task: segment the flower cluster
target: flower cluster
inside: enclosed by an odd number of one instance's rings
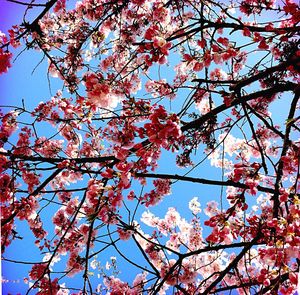
[[[5,52],[1,47],[0,49],[0,74],[7,73],[8,70],[11,66],[11,62],[12,54],[9,52]]]
[[[176,143],[181,139],[182,133],[178,123],[178,117],[174,114],[168,115],[165,109],[161,105],[154,110],[153,114],[150,115],[149,118],[151,121],[151,123],[146,123],[144,126],[145,132],[148,137],[150,142],[157,144],[168,150]]]
[[[170,186],[170,180],[166,179],[158,179],[153,181],[155,188],[148,193],[144,194],[144,195],[142,198],[142,202],[145,203],[145,206],[153,206],[157,204],[162,200],[164,196],[168,195],[171,193]]]
[[[118,103],[119,99],[118,98],[113,92],[110,85],[107,83],[101,75],[97,75],[93,73],[86,73],[84,77],[84,83],[86,87],[87,93],[88,102],[91,106],[95,106],[101,108],[108,109],[112,109],[116,107]]]
[[[299,5],[290,0],[275,4],[274,0],[202,1],[131,0],[127,1],[87,0],[78,1],[74,6],[64,0],[53,1],[42,4],[28,4],[28,9],[42,9],[36,19],[11,28],[8,38],[0,32],[0,74],[7,72],[12,62],[11,47],[16,48],[22,44],[43,54],[48,63],[49,83],[60,78],[62,89],[47,101],[41,102],[31,112],[26,102],[22,106],[5,108],[6,113],[1,113],[0,141],[1,242],[3,253],[8,245],[18,245],[16,239],[32,237],[37,250],[43,254],[42,262],[33,263],[29,271],[30,287],[41,295],[51,294],[62,295],[78,290],[78,295],[95,292],[93,275],[99,274],[98,293],[139,295],[143,293],[206,294],[236,291],[244,295],[252,292],[267,294],[293,294],[298,283],[300,242],[299,112]],[[110,255],[122,256],[125,262],[145,273],[138,273],[131,284],[119,277],[119,260]],[[65,277],[77,275],[82,279],[81,287],[63,285]],[[173,160],[178,150],[177,164],[183,171],[177,171]],[[103,257],[108,255],[112,261],[102,266]],[[188,191],[180,182],[193,183]],[[204,184],[218,189],[202,190]],[[174,199],[164,197],[171,194],[171,183]],[[281,104],[279,97],[290,103]],[[212,166],[208,171],[205,161]]]

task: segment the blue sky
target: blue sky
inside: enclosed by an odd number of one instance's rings
[[[38,52],[30,51],[25,51],[14,61],[13,66],[6,75],[0,75],[0,83],[1,87],[0,102],[1,105],[22,105],[22,100],[28,109],[35,107],[40,101],[44,101],[50,98],[61,85],[59,81],[51,78],[51,87],[49,87],[47,76],[47,62],[43,62],[34,70],[41,60],[41,56]],[[159,206],[150,209],[151,212],[162,217],[170,206],[177,208],[181,215],[188,220],[192,218],[192,215],[188,209],[188,203],[191,198],[198,197],[202,204],[202,208],[209,201],[213,199],[218,200],[220,193],[220,187],[207,186],[198,184],[192,184],[185,182],[177,182],[172,188],[172,195],[167,197]],[[23,234],[23,239],[14,241],[11,246],[7,248],[5,255],[8,258],[24,259],[24,261],[39,261],[39,253],[32,245],[34,240],[31,235],[25,223],[17,222],[18,226],[22,229]],[[3,267],[2,272],[4,279],[8,279],[9,283],[3,283],[3,294],[14,294],[26,292],[28,286],[23,283],[23,278],[27,276],[26,266],[20,264],[8,263],[3,263]],[[0,30],[6,33],[11,24],[18,23],[22,20],[23,7],[15,4],[1,1],[0,4]],[[208,162],[193,171],[189,176],[202,177],[219,180],[221,179],[221,171],[212,168]],[[163,173],[168,173],[177,169],[174,164],[176,155],[164,152],[158,172]],[[281,110],[287,110],[287,99],[281,99],[272,107],[272,111],[280,121],[284,112]],[[122,272],[120,277],[125,280],[132,281],[136,273],[126,270],[126,263],[119,257],[117,257]],[[136,249],[129,243],[125,243],[122,248],[130,257],[135,257],[136,253]],[[100,263],[105,263],[112,256],[117,256],[113,251],[108,251],[105,258]],[[44,216],[44,222],[50,221],[55,209],[54,207],[52,212],[47,210],[48,216]],[[81,281],[80,275],[72,279],[72,285],[76,285],[76,280]],[[195,157],[198,161],[204,156],[200,151]],[[186,170],[177,170],[179,174],[183,174]],[[137,261],[144,262],[140,256]],[[49,131],[45,130],[45,137]],[[97,280],[97,276],[93,279]]]
[[[51,87],[49,88],[47,76],[47,62],[43,61],[40,65],[41,58],[41,54],[31,50],[22,52],[17,58],[15,53],[12,69],[11,67],[8,73],[0,76],[1,91],[0,98],[1,105],[20,106],[24,103],[29,110],[33,108],[41,101],[45,101],[51,97],[61,86],[61,82],[56,79],[51,78]],[[151,212],[160,216],[164,216],[167,211],[168,207],[176,207],[182,215],[189,219],[193,217],[188,208],[188,201],[193,197],[198,196],[204,201],[213,198],[212,195],[218,193],[219,189],[215,187],[208,187],[201,185],[177,182],[172,188],[172,195],[166,197],[166,200],[156,207],[150,209]],[[17,221],[17,226],[23,239],[14,241],[6,250],[4,257],[12,259],[22,260],[30,262],[35,261],[39,261],[39,251],[33,246],[34,240],[26,222]],[[15,294],[19,293],[23,294],[29,286],[23,283],[23,278],[28,277],[28,265],[5,262],[2,265],[2,274],[4,279],[3,288],[3,294]],[[0,30],[6,33],[11,24],[19,23],[22,19],[23,7],[17,5],[12,3],[5,2],[5,6],[1,1],[0,13]],[[101,259],[101,264],[105,264],[105,262],[110,260],[110,256],[117,256],[122,279],[132,281],[137,273],[136,271],[129,272],[124,270],[128,267],[125,262],[113,251],[107,251],[105,259]],[[175,168],[174,164],[169,164],[175,162],[175,156],[165,152],[161,164],[159,172],[164,173],[168,173]],[[122,248],[126,254],[143,264],[143,257],[136,258],[137,249],[130,243],[125,243]],[[73,285],[81,288],[81,277],[80,275],[71,279]],[[49,222],[56,208],[53,208],[53,213],[47,211],[48,217],[44,216],[44,222]],[[194,175],[203,174],[195,170]],[[212,171],[210,167],[206,165],[207,171]],[[45,137],[49,131],[45,129]],[[149,178],[148,183],[152,182]],[[145,211],[142,208],[140,212]],[[148,228],[145,225],[144,230]],[[78,278],[78,284],[75,283]]]

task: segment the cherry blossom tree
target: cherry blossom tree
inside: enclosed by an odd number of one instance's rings
[[[84,0],[80,1],[52,0],[45,2],[9,0],[26,9],[23,23],[15,25],[6,33],[0,35],[0,73],[8,75],[14,55],[26,48],[49,63],[45,79],[62,81],[60,89],[52,89],[55,95],[29,109],[24,105],[2,107],[0,137],[2,259],[13,264],[24,264],[28,269],[28,294],[228,294],[233,291],[239,294],[294,294],[297,290],[300,261],[300,198],[299,163],[300,151],[299,76],[300,60],[299,39],[300,6],[293,0],[246,0],[232,1],[192,0]],[[24,227],[29,228],[39,255],[30,261],[7,256],[6,252],[22,234]],[[172,192],[175,187],[188,183],[181,195]],[[173,205],[175,201],[189,208],[189,214]],[[26,19],[28,10],[37,12],[33,19]],[[123,273],[130,272],[136,277],[131,282]]]

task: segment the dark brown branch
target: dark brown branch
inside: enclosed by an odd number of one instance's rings
[[[234,106],[238,106],[241,102],[245,102],[262,97],[269,97],[275,94],[286,91],[291,91],[295,90],[298,85],[291,82],[287,82],[286,84],[278,84],[270,88],[252,93],[248,95],[243,96],[239,99],[235,99],[231,104],[230,106],[223,104],[211,110],[210,112],[191,122],[190,122],[183,126],[181,128],[182,131],[186,131],[195,128],[199,128],[208,120],[212,118],[218,114]]]
[[[232,285],[216,289],[215,291],[218,295],[219,292],[221,292],[227,291],[234,290],[241,288],[247,288],[252,287],[258,285],[259,285],[261,284],[256,281],[252,281],[247,283],[242,283],[238,285]]]
[[[274,28],[275,29],[269,30],[267,31],[265,27],[260,27],[248,25],[231,23],[221,23],[213,22],[206,20],[200,20],[201,26],[191,29],[191,30],[180,33],[174,36],[170,36],[166,41],[170,41],[203,31],[205,29],[213,28],[217,29],[215,30],[224,28],[233,29],[234,31],[247,29],[251,32],[266,32],[270,33],[271,32],[278,33],[278,31],[282,28],[278,29]],[[289,32],[297,32],[300,30],[298,26],[294,27],[283,28],[284,31]]]
[[[243,102],[242,105],[243,110],[246,117],[252,133],[252,135],[257,145],[257,147],[260,153],[262,162],[262,166],[265,172],[265,174],[268,174],[267,164],[266,164],[264,152],[262,147],[256,135],[256,132],[252,121],[248,113],[245,105],[247,104]],[[236,89],[237,95],[238,93],[238,98],[242,97],[241,96],[240,89]]]
[[[26,264],[30,265],[39,264],[44,264],[48,262],[46,261],[38,262],[34,262],[22,261],[10,259],[2,257],[1,259],[5,261],[14,263],[19,264]]]
[[[216,251],[233,248],[237,248],[246,247],[250,244],[253,246],[258,245],[265,245],[265,243],[263,242],[258,242],[256,241],[255,243],[251,242],[242,242],[230,244],[221,245],[213,246],[208,246],[204,248],[189,252],[184,254],[179,254],[184,258],[189,257],[195,255],[197,255],[203,253],[212,251]]]
[[[60,169],[60,168],[56,170],[48,177],[48,178],[44,180],[42,184],[37,187],[29,196],[35,196],[41,192],[50,182],[52,180],[64,169]]]
[[[261,79],[265,78],[269,75],[278,71],[281,71],[287,69],[287,67],[291,65],[296,63],[296,64],[300,62],[300,58],[298,57],[293,57],[288,60],[277,65],[272,67],[270,67],[254,75],[252,75],[248,78],[237,81],[229,89],[235,91],[236,89],[240,89],[243,87]]]
[[[67,160],[71,162],[74,162],[78,164],[81,163],[101,163],[109,161],[113,161],[117,159],[113,156],[101,156],[97,157],[79,158],[51,158],[36,156],[16,155],[15,155],[10,152],[1,152],[0,150],[0,155],[8,156],[13,161],[17,159],[25,161],[38,162],[45,162],[54,164],[59,163],[60,163]]]
[[[245,184],[237,182],[235,182],[231,180],[223,181],[211,180],[207,179],[190,177],[186,176],[182,176],[175,174],[168,174],[140,173],[136,173],[135,176],[138,177],[153,178],[170,179],[186,181],[196,183],[212,185],[225,186],[230,186],[245,189],[249,189],[249,187]],[[269,188],[258,185],[257,187],[258,191],[270,193],[274,193],[274,189]]]
[[[41,274],[39,278],[34,281],[37,282],[41,280],[41,279],[46,273],[60,246],[64,241],[65,237],[70,229],[71,229],[80,211],[80,209],[84,203],[86,199],[86,196],[87,190],[86,190],[81,201],[80,202],[78,206],[78,208],[73,215],[68,226],[62,230],[64,230],[64,232],[60,238],[59,242],[58,243],[50,258],[47,262],[44,262],[48,265],[44,272]],[[34,288],[35,283],[27,290],[26,295],[30,293],[31,289]]]
[[[47,186],[51,180],[55,178],[62,170],[63,169],[58,169],[52,173],[46,180],[31,193],[28,196],[28,197],[33,196],[35,196],[41,192],[41,190]],[[1,220],[1,226],[3,226],[13,220],[19,212],[21,210],[15,210],[8,218]]]
[[[46,4],[40,4],[30,3],[14,0],[5,0],[8,2],[14,3],[30,7],[46,7]]]
[[[279,191],[282,179],[283,173],[284,163],[282,159],[282,157],[286,156],[287,152],[288,152],[290,139],[289,138],[292,126],[293,125],[288,123],[294,118],[294,117],[297,105],[300,95],[300,86],[298,86],[295,92],[295,95],[291,104],[291,105],[288,117],[286,122],[286,126],[284,142],[279,162],[277,170],[275,185],[275,191],[273,196],[272,199],[274,201],[273,208],[273,217],[276,218],[278,217],[278,213],[280,204],[279,199]]]
[[[271,281],[270,285],[263,288],[254,295],[266,294],[269,291],[273,289],[275,287],[279,285],[279,283],[283,283],[285,281],[289,278],[289,272],[282,275],[280,275],[276,278],[271,280]]]
[[[192,82],[204,83],[213,84],[234,84],[238,83],[238,81],[232,80],[213,80],[197,78],[195,79],[193,79]]]
[[[31,24],[26,24],[26,28],[24,32],[23,32],[15,38],[15,40],[19,40],[28,33],[31,32],[33,32],[37,30],[40,30],[39,23],[39,22],[48,12],[51,8],[57,1],[58,0],[51,0],[44,5],[45,9],[39,14]],[[8,46],[9,44],[9,42],[6,43],[0,46],[0,48],[3,48]]]
[[[245,246],[242,251],[238,254],[220,274],[216,280],[202,293],[204,295],[209,294],[222,280],[228,273],[231,269],[237,265],[238,263],[251,248],[257,243],[260,238],[260,237],[258,234],[252,241],[252,242]]]

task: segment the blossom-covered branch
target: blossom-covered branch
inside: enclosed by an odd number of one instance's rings
[[[4,268],[8,263],[22,265],[28,273],[21,293],[45,295],[94,294],[217,294],[235,290],[240,294],[292,294],[297,290],[300,262],[300,153],[299,76],[300,62],[299,35],[300,7],[295,1],[251,0],[239,1],[87,0],[77,1],[53,0],[38,2],[9,1],[24,8],[23,22],[0,34],[0,74],[9,77],[14,55],[21,61],[25,48],[47,62],[45,76],[53,94],[30,110],[24,103],[13,102],[0,113],[0,155],[1,239]],[[30,261],[21,258],[20,251],[6,251],[18,248],[21,239],[32,241],[32,247],[38,255]]]

